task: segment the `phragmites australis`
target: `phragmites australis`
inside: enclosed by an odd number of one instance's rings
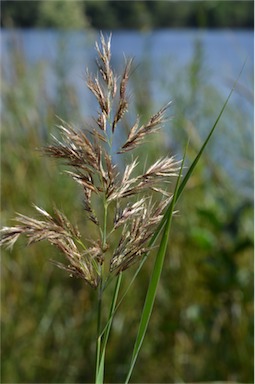
[[[145,137],[158,131],[164,121],[164,114],[169,105],[164,106],[145,123],[140,124],[138,117],[114,157],[112,142],[115,133],[128,108],[127,86],[133,60],[127,60],[121,76],[116,76],[111,66],[111,36],[107,39],[101,34],[100,44],[96,44],[98,73],[95,77],[87,72],[87,86],[96,98],[98,105],[98,109],[94,127],[86,130],[80,130],[61,120],[59,127],[61,139],[54,138],[53,144],[43,148],[43,152],[50,157],[62,159],[70,169],[65,172],[75,181],[82,186],[84,197],[84,206],[88,219],[92,221],[97,228],[98,238],[88,241],[83,239],[78,229],[70,223],[63,213],[54,207],[52,215],[39,207],[35,207],[41,218],[31,218],[21,214],[16,217],[17,225],[1,229],[1,244],[11,248],[22,233],[26,236],[29,244],[43,240],[47,240],[61,251],[68,261],[67,265],[55,261],[57,266],[68,271],[70,275],[82,278],[91,286],[96,288],[102,278],[102,267],[107,259],[108,272],[117,274],[140,261],[150,248],[148,243],[163,215],[164,210],[172,197],[162,186],[169,182],[169,178],[178,174],[179,164],[173,157],[163,157],[143,170],[142,174],[136,175],[136,170],[139,163],[139,159],[134,159],[124,166],[123,174],[118,170],[116,157],[133,150],[139,146]],[[109,244],[111,236],[118,234],[119,238],[114,250],[109,251]],[[101,201],[100,209],[93,204],[93,196]],[[115,211],[114,215],[107,214],[110,209]],[[152,197],[155,193],[159,196],[158,200]]]

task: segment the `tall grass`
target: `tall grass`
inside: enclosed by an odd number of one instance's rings
[[[211,206],[203,205],[196,209],[197,219],[191,207],[179,215],[190,227],[189,236],[182,240],[180,229],[171,234],[175,241],[170,242],[172,257],[165,260],[161,285],[158,286],[157,308],[152,319],[151,328],[158,337],[146,337],[142,356],[148,356],[154,348],[161,348],[160,359],[151,359],[149,367],[139,362],[139,369],[134,371],[134,379],[140,381],[147,377],[155,381],[165,381],[172,377],[188,381],[206,377],[213,380],[225,371],[225,379],[233,369],[230,360],[226,360],[225,368],[216,366],[216,372],[205,367],[193,356],[192,364],[178,359],[192,349],[192,343],[199,348],[202,354],[208,353],[212,360],[217,358],[217,348],[223,340],[218,336],[227,324],[231,324],[231,333],[240,328],[241,317],[233,314],[233,306],[242,304],[235,292],[242,290],[249,291],[249,277],[248,273],[250,238],[249,220],[243,216],[250,212],[249,206],[235,214],[246,223],[246,232],[238,233],[239,240],[229,245],[226,241],[231,233],[231,215],[225,221],[221,219],[221,205],[214,205],[212,200]],[[63,275],[45,262],[45,253],[50,254],[46,259],[58,257],[52,249],[42,244],[36,248],[37,257],[32,257],[33,251],[19,248],[11,255],[6,256],[6,267],[3,271],[5,279],[10,284],[3,293],[6,302],[12,303],[12,315],[6,310],[3,317],[5,334],[4,344],[7,354],[12,355],[13,359],[6,359],[4,373],[9,380],[18,382],[22,380],[34,381],[41,377],[54,377],[54,381],[92,381],[92,374],[94,343],[90,336],[96,333],[96,312],[91,311],[95,294],[84,288],[83,284],[72,279],[65,279],[65,294],[63,299]],[[104,299],[105,308],[111,309],[108,322],[104,308],[101,321],[112,326],[111,338],[107,339],[110,328],[102,328],[106,336],[100,346],[98,369],[106,363],[106,381],[123,381],[129,366],[129,357],[135,336],[133,324],[138,316],[136,306],[141,307],[146,288],[147,274],[151,267],[152,256],[146,261],[138,279],[132,284],[137,296],[127,294],[116,314],[114,310],[116,297],[119,290],[119,279],[115,289],[110,285]],[[17,170],[10,182],[19,174],[20,187],[26,200],[22,204],[29,206],[31,201],[35,201],[34,192],[41,184],[42,196],[38,202],[48,210],[51,204],[50,191],[55,194],[60,182],[57,200],[64,197],[62,207],[76,222],[75,207],[78,209],[82,197],[67,179],[63,182],[56,180],[54,162],[40,159],[30,168],[29,161],[23,170]],[[14,152],[16,160],[6,154],[5,158],[9,167],[14,170],[20,158],[24,158],[23,141]],[[236,375],[245,378],[249,371],[249,362],[234,355],[241,369]],[[137,270],[132,268],[122,273],[123,294]],[[29,315],[25,317],[22,313],[22,308],[17,301],[20,286],[25,287],[21,294],[28,300],[26,306]],[[16,358],[12,350],[8,350],[8,340],[13,332],[16,336]],[[248,317],[244,314],[251,309],[245,306],[242,321],[243,332],[249,328]],[[205,348],[208,341],[205,329],[207,325],[214,324],[210,338],[210,349]],[[202,287],[202,294],[195,287],[196,300],[192,300],[193,293],[189,293],[194,281]],[[83,219],[76,219],[86,234],[91,228],[82,223]],[[36,138],[30,141],[31,146],[41,147],[41,140]],[[19,319],[20,327],[13,327],[10,315]],[[187,256],[195,246],[197,253],[192,266],[192,258]],[[222,250],[215,244],[216,238],[219,234],[223,242]],[[123,337],[126,344],[118,342],[118,336],[130,334],[130,338]],[[210,231],[202,230],[203,222],[210,223]],[[196,188],[195,195],[206,196],[205,192]],[[210,305],[216,313],[215,323],[210,313]],[[48,359],[49,354],[59,362],[57,366]],[[162,362],[162,370],[156,370],[154,364]],[[30,183],[32,190],[24,186],[27,176]],[[98,382],[102,381],[102,367],[98,372]],[[196,324],[196,339],[192,340],[193,328]],[[194,195],[185,197],[194,205]],[[184,334],[185,329],[190,331],[190,337],[185,339]],[[15,210],[21,211],[21,204],[17,201]],[[212,251],[217,248],[218,258],[213,257]],[[185,253],[185,260],[180,261],[180,252]],[[107,355],[104,353],[105,341],[108,341]],[[242,260],[236,260],[236,253],[243,255]],[[207,251],[207,259],[203,261],[203,250]],[[15,372],[12,368],[12,361],[18,366]],[[136,344],[131,366],[138,349]],[[33,369],[25,364],[31,360]],[[6,217],[11,209],[4,209]],[[141,330],[138,340],[144,338]],[[37,360],[33,351],[39,351]],[[78,194],[77,202],[71,197]],[[58,346],[51,355],[54,344]],[[224,267],[221,274],[214,274]],[[168,296],[173,302],[169,307]],[[172,369],[169,373],[169,358]],[[125,318],[127,312],[130,316],[129,320]],[[170,275],[172,284],[167,283]],[[202,274],[196,274],[197,267]],[[84,345],[90,346],[84,352]],[[216,296],[218,301],[211,304]],[[146,377],[145,366],[149,370]],[[111,314],[115,315],[113,324]],[[63,368],[66,373],[61,377]],[[174,222],[178,226],[179,218]],[[185,306],[180,302],[184,298]],[[167,334],[167,343],[163,335]],[[83,329],[78,334],[77,328]],[[189,247],[183,245],[188,241]],[[178,196],[176,190],[174,200]],[[41,177],[38,181],[38,171]],[[25,360],[20,359],[21,354]],[[49,183],[46,187],[45,180]],[[180,278],[183,284],[179,284]]]

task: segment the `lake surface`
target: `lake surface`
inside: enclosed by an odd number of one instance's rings
[[[231,86],[230,85],[236,78],[245,60],[246,64],[242,76],[242,85],[253,90],[252,80],[250,75],[253,71],[254,62],[253,45],[253,35],[252,31],[220,30],[161,30],[144,33],[128,31],[117,31],[113,33],[112,42],[112,61],[117,68],[123,61],[123,57],[135,57],[134,65],[141,67],[147,59],[150,63],[152,75],[152,92],[160,103],[159,96],[162,95],[162,90],[157,89],[158,80],[167,82],[175,73],[176,69],[182,68],[190,62],[194,55],[195,44],[199,41],[203,50],[204,62],[212,81],[227,95]],[[2,62],[6,68],[10,67],[10,62],[13,58],[12,53],[14,42],[22,48],[27,62],[31,65],[42,61],[46,66],[48,75],[47,79],[49,91],[54,95],[56,62],[61,54],[64,61],[68,79],[77,89],[82,101],[85,99],[84,85],[80,78],[84,76],[86,66],[90,68],[94,64],[95,52],[94,45],[99,33],[90,31],[80,32],[62,32],[51,30],[2,30],[1,37]],[[83,112],[86,113],[86,107]]]
[[[144,75],[147,70],[149,84],[147,88],[156,110],[170,100],[174,100],[176,95],[167,84],[172,84],[177,73],[186,68],[194,58],[197,44],[201,47],[204,66],[208,75],[206,80],[212,83],[224,98],[226,98],[245,61],[246,63],[240,79],[240,93],[236,92],[231,98],[231,103],[235,102],[236,108],[241,108],[246,120],[244,126],[237,126],[241,136],[248,137],[248,148],[245,152],[252,154],[253,120],[253,95],[254,41],[252,31],[224,30],[161,30],[143,33],[134,31],[114,31],[112,38],[112,60],[114,68],[123,67],[124,57],[134,57],[134,67],[137,73],[137,83],[144,80]],[[62,32],[51,30],[1,30],[1,41],[2,66],[5,70],[5,75],[12,76],[11,72],[14,47],[19,47],[23,52],[27,65],[32,68],[39,63],[43,63],[46,71],[45,79],[47,92],[53,99],[57,94],[58,80],[55,71],[62,71],[67,81],[75,88],[79,98],[82,114],[90,117],[95,106],[95,100],[86,89],[84,79],[87,66],[93,72],[95,61],[95,42],[99,36],[98,32],[89,31],[81,32]],[[249,169],[236,170],[235,162],[239,144],[235,142],[229,143],[229,137],[221,138],[215,156],[216,161],[227,164],[228,172],[238,183],[244,178],[245,184],[249,183],[249,195],[252,188],[252,182]],[[228,146],[233,151],[226,160],[225,150]],[[222,101],[218,101],[220,106],[215,112],[215,118],[222,105]],[[146,98],[147,94],[142,95]]]

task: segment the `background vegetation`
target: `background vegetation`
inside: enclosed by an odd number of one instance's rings
[[[253,382],[253,184],[252,180],[253,162],[253,74],[249,73],[251,89],[244,89],[241,82],[232,100],[206,153],[178,206],[179,212],[173,223],[168,252],[152,318],[142,351],[131,382],[175,382],[224,381]],[[21,241],[11,253],[2,251],[1,286],[2,359],[1,383],[72,383],[93,382],[96,324],[95,293],[80,280],[72,279],[48,261],[59,257],[53,248],[44,243],[25,248]],[[66,54],[60,47],[55,66],[58,87],[53,99],[46,88],[46,69],[43,62],[32,65],[26,62],[22,48],[15,39],[12,43],[12,59],[7,73],[2,67],[1,76],[2,89],[1,96],[1,182],[2,196],[1,213],[2,225],[9,224],[16,211],[33,216],[32,202],[51,211],[53,202],[89,236],[89,230],[82,207],[82,193],[72,180],[60,173],[63,167],[50,159],[42,158],[36,149],[49,142],[51,133],[55,134],[56,114],[82,127],[86,124],[81,112],[77,91],[67,77]],[[250,27],[253,22],[252,2],[212,1],[197,2],[135,1],[82,1],[78,2],[50,1],[2,1],[2,27],[60,27],[137,28],[197,26],[204,27]],[[173,72],[171,83],[166,83],[161,77],[154,80],[175,99],[170,125],[145,148],[149,160],[161,154],[177,153],[179,157],[189,136],[188,162],[194,157],[201,140],[211,127],[224,101],[222,94],[212,83],[206,67],[202,49],[198,42],[194,47],[193,59],[187,66]],[[113,325],[106,363],[106,382],[121,382],[126,372],[153,261],[152,254],[127,298],[120,308]],[[149,88],[149,80],[153,74],[149,62],[144,62],[133,73],[132,91],[135,113],[150,115],[155,111]],[[130,269],[124,278],[126,285],[134,272]],[[232,160],[230,173],[225,160],[230,156]]]
[[[187,382],[217,380],[251,382],[253,358],[253,280],[252,159],[252,113],[247,115],[247,108],[251,111],[248,98],[242,97],[244,107],[240,107],[240,99],[234,100],[228,108],[207,154],[199,166],[179,207],[180,212],[175,219],[162,279],[148,334],[133,378],[133,382]],[[27,248],[20,241],[11,254],[4,250],[2,260],[2,383],[32,382],[93,382],[96,323],[94,303],[94,292],[81,281],[70,278],[48,262],[59,257],[51,247],[44,243]],[[50,133],[55,133],[56,115],[62,116],[82,127],[85,123],[79,111],[78,96],[66,77],[65,62],[58,57],[57,66],[60,86],[55,99],[50,98],[45,87],[45,73],[43,65],[27,66],[21,47],[15,46],[9,77],[2,71],[2,105],[3,109],[1,138],[2,148],[2,224],[7,224],[16,211],[33,215],[32,202],[51,211],[53,201],[89,235],[89,230],[82,209],[82,194],[69,178],[58,174],[62,167],[50,159],[42,158],[35,149],[50,141]],[[158,154],[181,153],[188,136],[190,140],[188,158],[193,158],[199,145],[200,137],[209,129],[224,100],[215,87],[209,84],[200,44],[195,47],[193,60],[187,67],[172,76],[172,83],[163,85],[175,98],[170,143],[165,131],[155,139],[147,152],[148,160]],[[129,358],[153,260],[152,256],[117,315],[114,325],[107,357],[107,382],[118,382],[122,380]],[[132,90],[136,112],[152,114],[150,97],[141,99],[140,94],[148,94],[148,80],[151,75],[148,62],[146,72],[141,64],[138,79],[134,76]],[[240,185],[239,178],[231,178],[224,167],[224,163],[214,158],[223,136],[228,143],[227,151],[233,149],[236,163],[230,165],[236,169],[235,175],[246,173]],[[133,274],[131,269],[126,275],[126,285]]]
[[[248,28],[253,29],[254,22],[253,1],[219,0],[195,1],[113,1],[106,0],[96,1],[76,1],[62,0],[46,1],[42,0],[32,1],[13,1],[3,0],[1,6],[2,10],[1,21],[2,27],[30,28],[80,28],[89,27],[97,29],[135,29],[170,28],[189,28],[193,27],[208,28]]]

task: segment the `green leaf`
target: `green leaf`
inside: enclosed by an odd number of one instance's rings
[[[184,156],[179,174],[176,185],[175,190],[172,201],[171,208],[168,212],[166,222],[158,252],[156,257],[152,274],[145,301],[140,323],[134,348],[129,371],[127,376],[126,383],[128,383],[134,367],[139,352],[141,348],[144,337],[147,329],[154,303],[158,284],[161,274],[164,260],[167,248],[171,223],[172,222],[173,210],[176,201],[179,184],[181,177],[185,156]]]
[[[98,367],[96,375],[96,384],[103,384],[104,376],[105,355],[106,349],[107,344],[111,328],[116,306],[117,299],[120,287],[122,275],[122,272],[120,272],[117,278],[111,305],[109,316],[106,326],[100,336],[100,342],[103,336],[102,350],[100,358],[100,360],[98,363]]]
[[[243,66],[225,102],[222,107],[220,112],[216,119],[216,120],[200,150],[193,161],[181,183],[179,185],[181,170],[177,182],[173,198],[166,212],[152,238],[150,244],[151,245],[155,242],[160,232],[164,228],[163,234],[159,249],[154,266],[144,305],[140,323],[134,348],[130,366],[125,383],[126,384],[128,383],[130,378],[144,338],[148,325],[154,302],[157,288],[161,273],[166,250],[174,207],[184,190],[187,183],[191,176],[211,137],[223,113],[234,90],[245,65],[245,61]],[[145,256],[140,265],[138,270],[137,275],[148,256]],[[183,168],[183,161],[182,166]]]

